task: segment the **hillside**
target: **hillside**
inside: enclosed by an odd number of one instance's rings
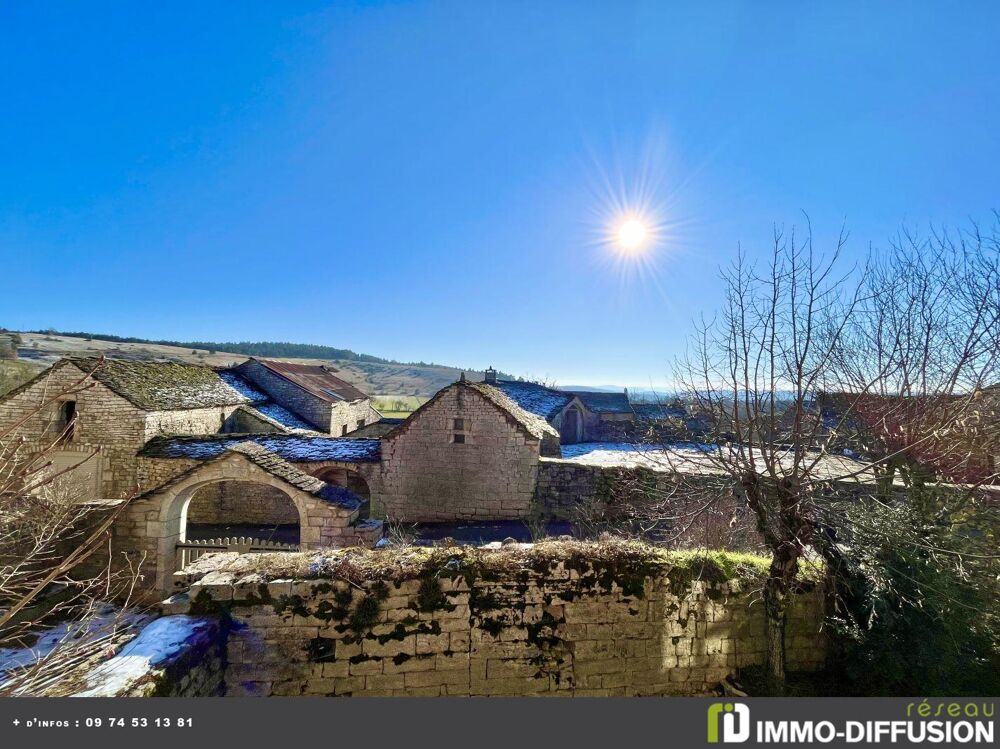
[[[21,333],[23,341],[18,351],[21,362],[39,370],[66,356],[105,356],[141,360],[169,360],[220,366],[236,364],[246,359],[248,354],[224,351],[221,344],[204,344],[212,348],[202,348],[133,340],[109,340],[44,333]],[[397,363],[344,350],[324,347],[308,347],[314,350],[342,351],[357,358],[352,359],[313,357],[269,356],[278,359],[293,359],[297,362],[329,365],[337,375],[371,395],[396,396],[428,396],[458,379],[463,370],[442,365]],[[256,343],[236,346],[296,346],[300,344]],[[465,370],[469,378],[481,378],[482,372]]]

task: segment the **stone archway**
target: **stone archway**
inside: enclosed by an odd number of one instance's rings
[[[347,489],[366,502],[371,500],[371,490],[367,481],[358,471],[343,467],[330,466],[319,469],[311,474],[328,484],[342,487]]]
[[[222,482],[243,482],[270,487],[282,492],[296,510],[300,535],[299,546],[304,550],[325,547],[336,547],[370,541],[368,529],[359,530],[354,524],[359,520],[359,503],[356,499],[330,494],[326,484],[255,445],[233,447],[221,456],[193,467],[132,503],[125,518],[115,526],[119,544],[143,552],[146,566],[155,569],[153,588],[161,594],[170,594],[173,586],[172,578],[179,557],[177,545],[182,540],[192,499],[207,487]]]
[[[185,509],[180,540],[186,541],[238,536],[295,545],[300,542],[300,518],[298,508],[285,491],[258,481],[221,480],[203,485],[193,492]]]
[[[576,405],[572,405],[563,413],[560,425],[560,440],[562,444],[574,444],[582,441],[583,415],[580,409]]]

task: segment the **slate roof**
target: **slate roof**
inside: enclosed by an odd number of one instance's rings
[[[222,379],[217,371],[209,367],[178,362],[152,362],[112,359],[105,359],[101,366],[97,358],[74,358],[67,360],[86,372],[94,371],[92,377],[140,409],[147,411],[178,410],[246,404],[251,400]]]
[[[220,460],[232,453],[238,453],[266,472],[299,490],[350,510],[356,509],[364,504],[363,500],[347,489],[326,483],[303,472],[278,455],[261,445],[258,440],[242,437],[228,442],[213,454],[203,458],[205,462],[195,466],[140,496],[140,500],[157,494],[169,487],[183,481],[210,463]],[[156,438],[160,439],[180,439],[178,438]]]
[[[345,488],[327,484],[321,480],[306,474],[279,456],[253,441],[243,441],[228,448],[229,451],[242,454],[263,470],[300,490],[325,500],[354,510],[362,505],[362,500]]]
[[[367,395],[349,383],[331,373],[324,365],[308,365],[261,359],[251,359],[272,372],[290,381],[320,399],[333,403],[366,399]]]
[[[291,430],[295,430],[316,431],[316,428],[311,424],[277,403],[265,403],[254,407],[255,410],[284,427]]]
[[[217,369],[220,379],[245,397],[251,403],[255,405],[265,403],[269,401],[271,397],[258,389],[248,381],[243,378],[233,369]]]
[[[507,380],[498,380],[494,387],[502,392],[522,409],[547,421],[555,417],[573,398],[571,394],[546,387],[536,383]]]
[[[464,385],[477,391],[505,412],[516,422],[536,438],[541,439],[546,435],[554,436],[558,439],[559,433],[548,423],[545,418],[522,407],[498,387],[481,382],[466,382]]]
[[[154,437],[137,453],[142,457],[168,459],[185,458],[197,460],[212,460],[238,444],[253,443],[290,462],[315,462],[334,461],[351,463],[378,462],[380,458],[380,442],[376,439],[359,439],[337,438],[320,435],[279,434],[245,435],[218,434],[199,436]]]
[[[591,413],[618,413],[631,414],[633,410],[627,395],[623,392],[581,391],[564,391],[577,397]]]

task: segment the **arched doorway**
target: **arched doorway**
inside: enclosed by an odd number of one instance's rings
[[[369,501],[371,497],[369,485],[363,477],[356,471],[338,467],[327,467],[312,474],[317,478],[329,484],[344,487],[365,501]]]
[[[574,444],[581,441],[582,415],[579,409],[575,406],[570,406],[563,414],[560,426],[560,440],[562,444]]]
[[[182,516],[181,541],[188,541],[243,537],[266,542],[298,545],[300,541],[300,510],[285,492],[271,485],[249,481],[222,480],[200,486],[190,496]]]
[[[315,471],[312,475],[328,484],[345,488],[354,494],[364,502],[359,513],[359,519],[367,519],[370,515],[371,490],[367,482],[357,471],[341,467],[333,466]]]

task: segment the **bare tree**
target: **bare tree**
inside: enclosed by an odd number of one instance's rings
[[[671,466],[682,473],[696,469],[727,476],[732,493],[753,513],[757,530],[772,558],[763,593],[767,622],[767,664],[769,676],[780,689],[785,677],[784,629],[789,596],[800,567],[812,547],[828,548],[829,524],[838,522],[830,497],[847,492],[874,494],[874,486],[895,487],[904,460],[910,476],[922,471],[923,483],[949,477],[941,468],[969,462],[984,429],[972,429],[970,416],[989,378],[996,376],[998,318],[996,233],[991,242],[951,243],[941,234],[927,242],[911,237],[888,254],[862,266],[843,268],[844,233],[825,259],[814,253],[811,233],[801,239],[776,231],[769,260],[759,269],[742,254],[722,276],[727,293],[719,316],[698,326],[687,355],[677,365],[677,378],[697,412],[707,417],[710,448],[686,459],[690,466]],[[843,457],[845,447],[866,443],[859,456]]]
[[[32,644],[49,623],[60,622],[63,637],[39,652],[39,657],[1,675],[0,694],[32,693],[58,680],[57,675],[114,640],[114,633],[89,631],[94,612],[110,599],[128,600],[138,577],[134,572],[113,570],[109,564],[93,565],[108,542],[110,528],[126,506],[126,502],[102,503],[77,479],[79,469],[98,456],[96,452],[83,455],[69,466],[57,468],[51,458],[76,427],[75,416],[48,433],[40,443],[19,437],[19,429],[35,417],[51,413],[59,403],[92,387],[88,372],[72,384],[46,396],[18,421],[0,429],[0,648],[22,648]]]

